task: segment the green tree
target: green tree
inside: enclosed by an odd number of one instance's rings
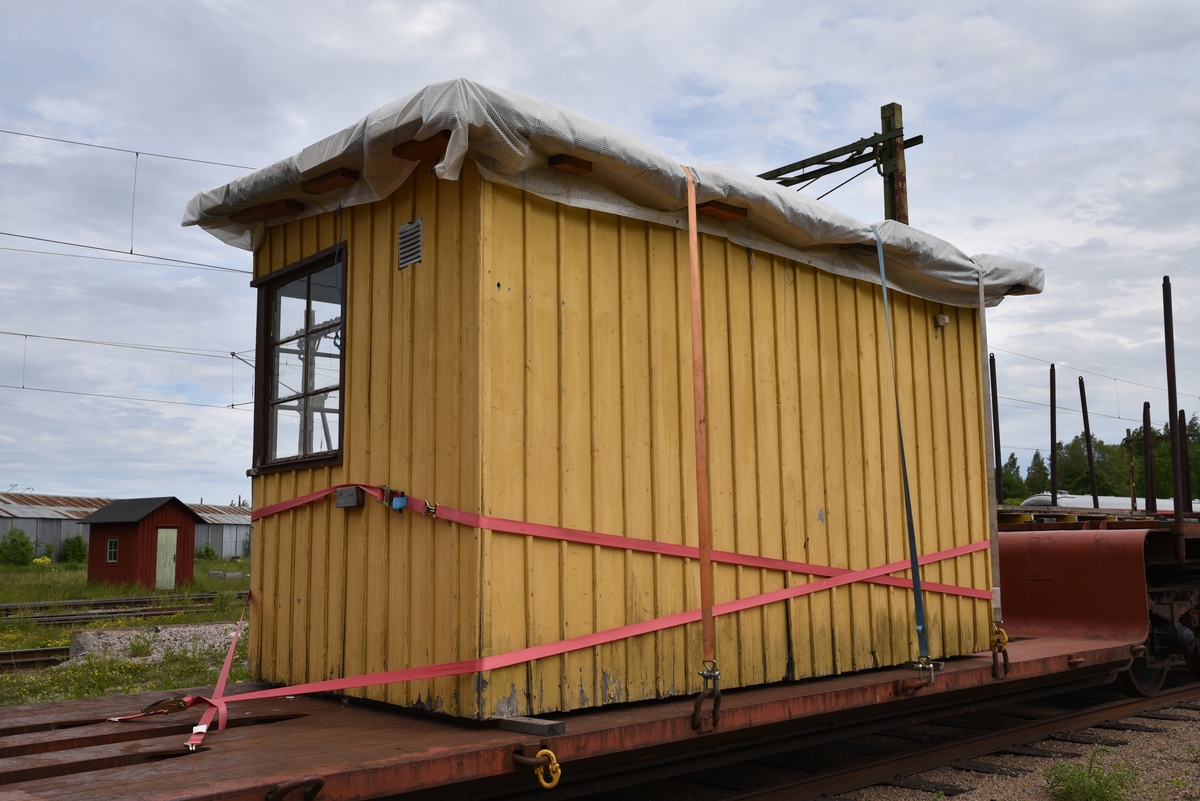
[[[1010,453],[1010,456],[1002,468],[1004,498],[1003,503],[1019,503],[1030,495],[1021,476],[1020,470],[1015,453]]]
[[[0,564],[23,566],[31,565],[34,558],[34,546],[23,530],[16,528],[11,528],[7,534],[0,541]]]
[[[1039,450],[1035,450],[1025,476],[1026,488],[1030,495],[1047,492],[1049,488],[1049,472],[1044,458]]]
[[[74,564],[85,563],[87,560],[87,547],[80,535],[76,535],[63,541],[60,551],[60,561],[64,563]]]
[[[1126,450],[1120,445],[1110,445],[1095,437],[1092,442],[1097,478],[1097,490],[1099,495],[1118,496],[1129,496],[1129,486]],[[1077,435],[1068,443],[1058,443],[1058,491],[1083,496],[1091,496],[1091,486],[1085,439],[1082,433]]]

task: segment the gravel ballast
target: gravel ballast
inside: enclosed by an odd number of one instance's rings
[[[1108,740],[1126,740],[1128,745],[1115,745],[1097,759],[1098,764],[1107,765],[1124,762],[1138,771],[1137,787],[1131,801],[1197,801],[1200,797],[1200,711],[1178,708],[1160,710],[1163,714],[1186,719],[1173,721],[1132,717],[1124,721],[1161,729],[1161,733],[1086,729],[1078,732]],[[915,775],[920,779],[972,788],[968,793],[953,796],[959,801],[1053,801],[1042,772],[1057,760],[1023,756],[994,755],[981,757],[977,761],[1026,769],[1033,773],[1017,777],[996,776],[942,768]],[[877,786],[835,797],[841,801],[929,801],[933,796],[926,792],[896,787]],[[1095,747],[1053,740],[1045,740],[1031,745],[1055,751],[1079,754],[1071,763],[1085,764]]]
[[[166,625],[150,627],[93,629],[77,629],[71,633],[70,659],[75,660],[92,655],[124,658],[136,661],[158,661],[168,651],[192,653],[228,647],[237,628],[237,623],[220,622],[215,623]],[[247,625],[240,636],[247,637]]]

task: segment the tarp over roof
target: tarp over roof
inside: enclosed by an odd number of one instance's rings
[[[304,211],[272,221],[283,222],[389,197],[407,178],[418,164],[392,155],[394,145],[428,138],[443,130],[451,132],[445,155],[435,169],[438,177],[457,181],[466,157],[475,160],[485,180],[513,186],[561,203],[686,228],[686,180],[681,164],[626,131],[536,98],[461,79],[433,84],[376,110],[353,125],[285,159],[216,188],[198,193],[188,204],[181,224],[202,226],[223,241],[244,249],[255,250],[263,239],[264,223],[238,224],[229,215],[267,202],[288,199],[304,202]],[[748,217],[732,223],[703,216],[698,228],[742,245],[795,260],[832,273],[880,283],[871,226],[803,194],[723,165],[689,165],[696,176],[698,203],[716,200],[748,209]],[[884,245],[890,286],[917,297],[964,307],[978,306],[978,276],[982,274],[988,306],[998,304],[1006,294],[1040,293],[1044,285],[1044,271],[1028,262],[988,255],[969,257],[946,241],[898,222],[886,221],[877,226]],[[315,197],[301,192],[300,183],[339,168],[357,169],[361,178],[349,185]],[[593,162],[591,174],[573,175],[548,167],[548,157],[564,153]]]

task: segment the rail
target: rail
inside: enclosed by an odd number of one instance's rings
[[[22,621],[42,625],[63,625],[116,619],[154,617],[175,614],[179,612],[203,610],[211,607],[219,593],[215,592],[202,593],[135,597],[11,603],[0,604],[0,614],[6,622]],[[247,596],[247,590],[234,593],[240,601]]]
[[[51,647],[0,651],[0,673],[13,672],[18,670],[37,669],[56,665],[69,658],[70,652],[69,645],[60,647]]]

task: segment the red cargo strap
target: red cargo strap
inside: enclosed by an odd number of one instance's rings
[[[694,434],[696,459],[699,578],[703,659],[706,663],[705,672],[716,670],[713,613],[713,587],[711,561],[711,525],[708,468],[704,350],[696,202],[694,178],[689,168],[683,165],[687,186],[690,295],[690,323],[692,344],[694,413]]]
[[[472,527],[506,533],[620,549],[639,551],[686,558],[697,558],[701,552],[696,546],[659,542],[549,525],[525,522],[471,513],[445,506],[432,506],[436,518]],[[849,569],[825,566],[780,559],[713,550],[710,558],[715,562],[829,577],[837,577],[856,572]],[[991,591],[937,583],[923,582],[929,589],[939,592],[988,599],[992,597]],[[854,580],[907,588],[913,587],[911,579],[887,576],[893,570],[868,577],[864,576]],[[430,507],[426,501],[410,496],[407,501],[409,508],[419,511]],[[989,548],[989,542],[985,541],[961,547],[968,549],[963,554]],[[941,554],[951,554],[944,550]]]
[[[544,524],[533,523],[471,513],[446,506],[434,505],[415,497],[406,497],[407,508],[415,513],[426,514],[430,508],[436,518],[469,526],[499,532],[591,545],[695,559],[700,556],[700,548],[688,545],[653,541]],[[714,562],[828,577],[843,576],[852,570],[775,558],[712,550],[710,559]],[[252,514],[252,519],[259,519],[318,500],[343,487],[358,487],[381,500],[384,496],[384,488],[362,484],[343,484],[286,501],[263,507]],[[926,581],[923,585],[936,592],[985,599],[993,597],[990,591]],[[880,575],[856,580],[878,584],[912,589],[912,579]],[[980,551],[988,546],[988,541],[976,544]]]
[[[698,609],[496,655],[456,662],[394,670],[256,691],[225,697],[224,692],[241,628],[241,620],[230,647],[212,698],[192,697],[188,705],[209,704],[186,744],[193,749],[201,743],[214,716],[219,715],[218,729],[224,729],[227,703],[296,695],[354,689],[370,686],[458,675],[502,668],[700,621],[702,612]],[[742,599],[714,604],[713,616],[721,616],[874,578],[910,568],[908,559],[858,571],[847,571],[839,575]],[[990,543],[982,541],[919,557],[919,564],[924,565],[987,549]],[[142,715],[134,715],[120,720],[130,720]]]
[[[384,489],[380,487],[362,484],[356,484],[350,483],[333,486],[285,501],[269,505],[253,511],[251,515],[252,521],[307,504],[334,493],[339,489],[351,487],[356,487],[380,500],[384,500]]]

